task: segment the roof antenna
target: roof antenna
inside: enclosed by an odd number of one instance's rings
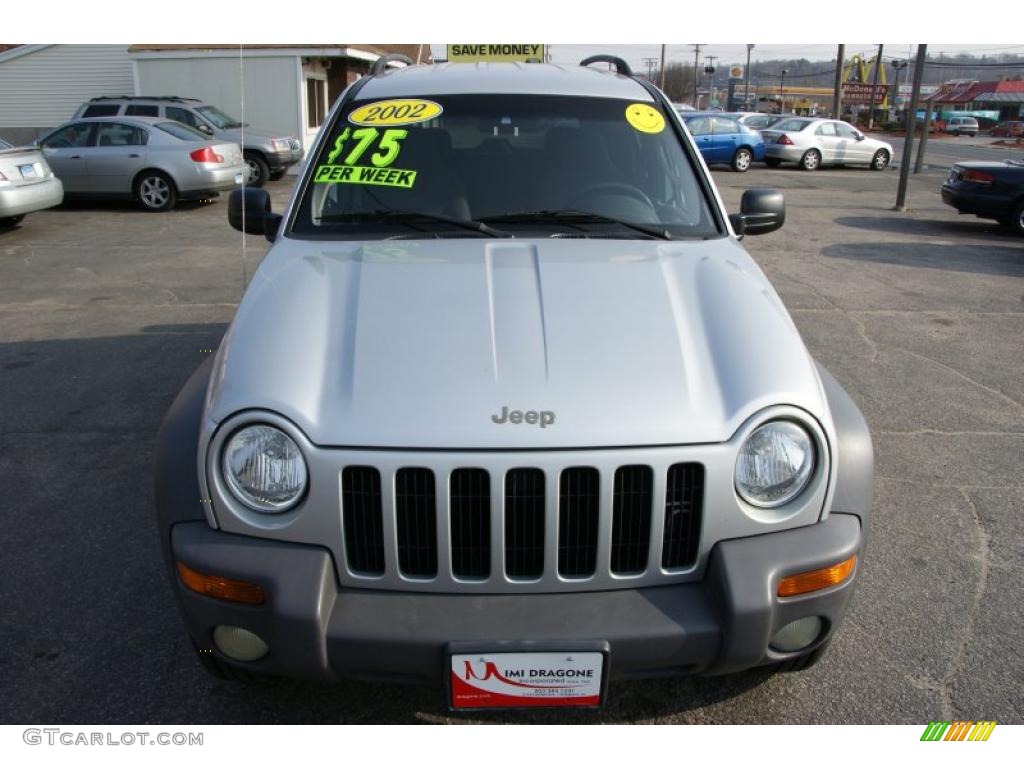
[[[243,163],[247,166],[244,155],[245,110],[243,44],[239,44],[240,109],[241,113],[241,146],[243,153]],[[242,288],[241,292],[243,296],[247,285],[247,245],[246,234],[243,229],[241,233],[242,243],[241,259],[242,273]],[[245,191],[248,173],[248,168],[242,173],[242,221],[245,221],[245,210],[246,198]]]

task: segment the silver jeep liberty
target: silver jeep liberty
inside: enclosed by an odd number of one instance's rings
[[[216,355],[197,370],[172,405],[157,440],[156,501],[163,546],[182,616],[201,660],[215,673],[234,677],[265,673],[320,681],[352,677],[435,685],[452,708],[601,706],[610,679],[686,673],[719,674],[761,666],[800,670],[818,659],[838,627],[855,585],[872,502],[872,445],[864,418],[834,378],[811,358],[781,300],[739,241],[783,226],[785,205],[776,189],[748,189],[737,214],[728,215],[694,144],[665,96],[615,57],[598,56],[571,67],[542,64],[439,64],[375,71],[351,85],[335,104],[283,215],[272,212],[265,190],[237,190],[228,204],[232,226],[273,241]]]

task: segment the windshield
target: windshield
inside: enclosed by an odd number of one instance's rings
[[[155,124],[155,127],[179,139],[186,141],[194,141],[199,140],[205,142],[209,141],[210,137],[192,128],[181,123],[173,122],[163,122]]]
[[[0,137],[0,149],[9,148],[13,146],[1,138]]]
[[[803,119],[786,119],[778,122],[771,126],[773,131],[794,132],[800,132],[814,121]]]
[[[348,238],[472,236],[556,237],[706,237],[720,234],[696,174],[671,124],[654,104],[584,97],[521,95],[456,95],[387,101],[360,100],[345,106],[313,164],[313,177],[304,190],[292,231],[305,235]]]
[[[242,127],[242,123],[230,117],[215,107],[211,106],[200,106],[195,109],[218,129],[230,129]]]

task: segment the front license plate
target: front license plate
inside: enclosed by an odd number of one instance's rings
[[[453,709],[492,709],[570,707],[593,708],[601,706],[604,654],[599,652],[551,652],[547,653],[509,653],[453,654],[450,658],[451,705]]]
[[[23,179],[30,179],[37,178],[37,174],[35,166],[32,164],[27,164],[19,166],[19,170],[21,174]]]

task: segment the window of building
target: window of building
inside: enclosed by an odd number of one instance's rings
[[[307,127],[311,129],[319,128],[326,116],[327,106],[326,80],[306,78],[307,102]]]

